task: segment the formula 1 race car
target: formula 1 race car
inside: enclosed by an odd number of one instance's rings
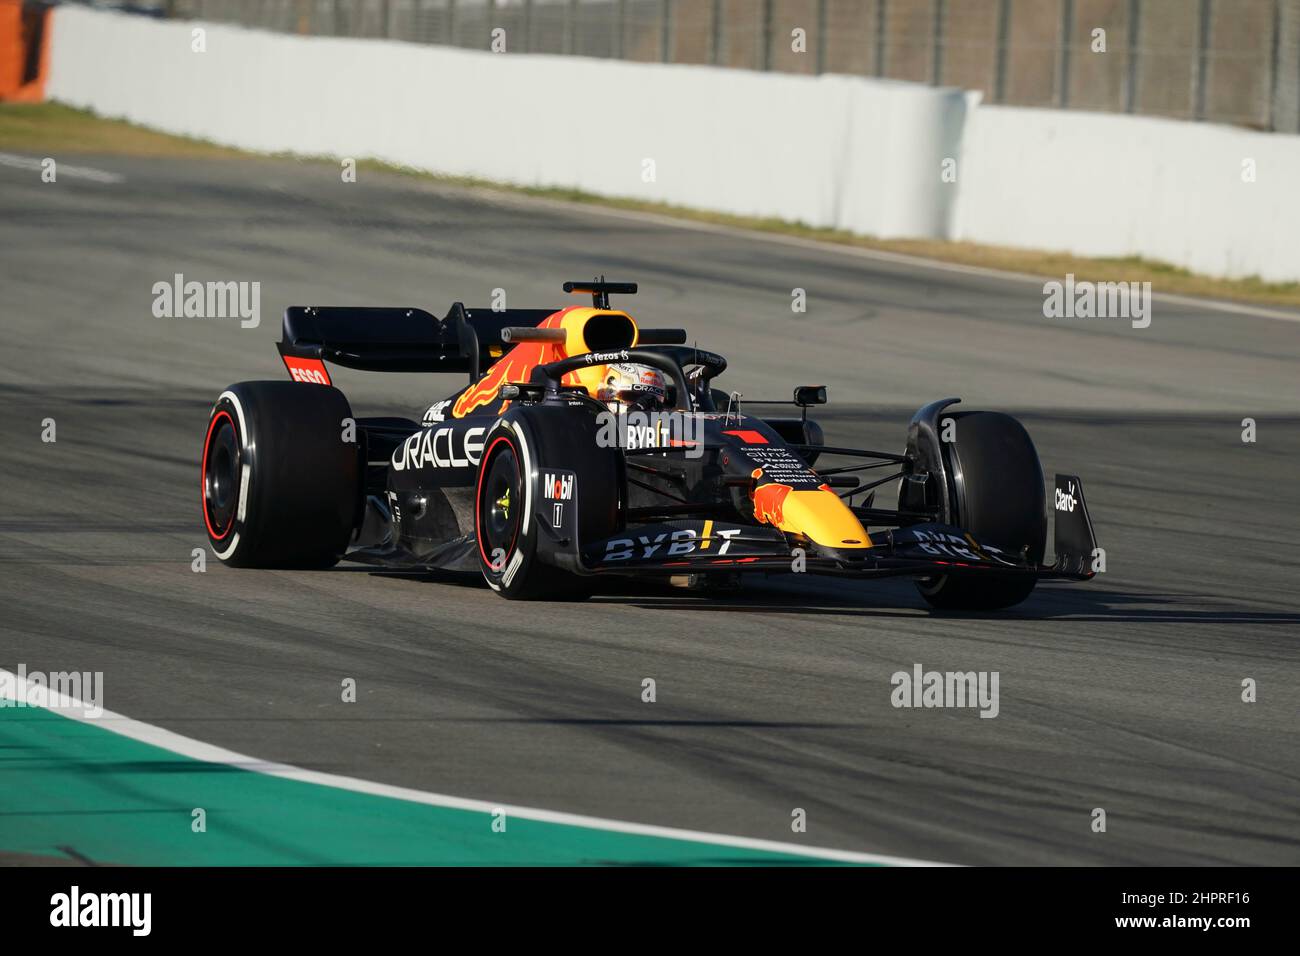
[[[740,572],[825,574],[858,578],[909,575],[930,605],[947,609],[997,609],[1021,603],[1041,578],[1089,579],[1094,575],[1095,539],[1078,477],[1058,474],[1055,481],[1055,558],[1045,565],[1047,514],[1044,477],[1034,445],[1020,422],[1002,413],[952,410],[956,397],[927,404],[911,420],[902,454],[829,446],[807,409],[827,401],[824,386],[799,386],[790,402],[800,417],[755,417],[714,383],[728,365],[721,355],[688,345],[685,329],[641,328],[627,312],[610,308],[609,295],[635,293],[635,283],[566,282],[564,291],[593,295],[593,305],[552,310],[484,310],[454,304],[445,318],[406,308],[289,307],[278,347],[292,381],[239,383],[222,392],[212,410],[202,450],[202,509],[210,544],[223,563],[240,567],[331,567],[341,559],[396,568],[478,570],[494,590],[508,598],[573,598],[589,595],[600,575],[658,576],[689,587],[738,581]],[[354,418],[348,399],[332,384],[325,362],[366,371],[464,373],[469,384],[425,410],[422,422],[401,418]],[[897,508],[874,507],[877,488],[898,482]],[[890,473],[864,483],[858,474],[876,469]]]

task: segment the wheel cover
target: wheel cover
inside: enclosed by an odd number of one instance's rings
[[[491,570],[499,574],[504,566],[504,559],[513,552],[521,522],[523,504],[519,464],[512,447],[507,446],[494,456],[483,479],[479,494],[478,521],[478,532],[482,556]]]
[[[223,410],[213,416],[205,446],[202,467],[202,492],[205,523],[212,538],[219,540],[227,536],[233,527],[242,479],[242,454],[236,428],[230,414]]]

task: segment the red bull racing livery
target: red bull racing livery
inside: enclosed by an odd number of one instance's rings
[[[925,600],[939,608],[986,610],[1017,605],[1042,578],[1092,578],[1098,551],[1079,478],[1057,474],[1053,499],[1054,557],[1046,562],[1049,501],[1037,451],[1021,423],[1002,413],[956,410],[956,397],[932,402],[915,412],[898,453],[831,446],[808,410],[827,402],[824,386],[801,386],[784,402],[752,402],[717,386],[727,360],[687,342],[686,330],[642,327],[628,313],[610,306],[610,295],[635,293],[635,283],[566,282],[565,291],[592,295],[592,306],[494,311],[454,304],[444,319],[415,308],[287,308],[279,348],[290,380],[236,383],[221,393],[212,410],[201,455],[201,506],[210,544],[223,563],[248,567],[330,567],[342,559],[390,567],[476,571],[504,598],[570,599],[588,595],[602,576],[658,577],[688,586],[735,585],[741,572],[859,577],[911,576]],[[463,388],[428,406],[420,419],[353,416],[351,405],[329,376],[327,364],[372,371],[455,373],[468,378]],[[795,412],[782,418],[750,412],[782,403]],[[876,504],[877,491],[895,487],[888,507]]]

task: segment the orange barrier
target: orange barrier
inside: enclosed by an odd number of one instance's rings
[[[15,102],[41,102],[44,98],[44,89],[48,66],[48,37],[51,20],[49,7],[45,4],[25,3],[20,0],[0,0],[0,101]]]

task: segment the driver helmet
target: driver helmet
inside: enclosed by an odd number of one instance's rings
[[[633,363],[612,363],[607,366],[596,396],[601,401],[608,403],[619,403],[647,410],[657,410],[666,406],[667,392],[664,376],[655,368]]]

